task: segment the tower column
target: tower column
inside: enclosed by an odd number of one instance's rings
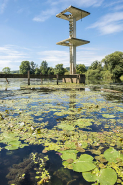
[[[70,74],[76,74],[76,46],[75,46],[71,44],[70,47]],[[72,16],[70,16],[69,19],[69,37],[72,38],[76,38],[76,18]]]
[[[72,74],[76,74],[76,46],[72,45],[70,45],[70,72],[71,76]]]

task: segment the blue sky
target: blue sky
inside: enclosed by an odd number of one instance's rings
[[[76,30],[76,36],[77,38],[90,41],[90,43],[82,46],[77,47],[77,64],[84,64],[89,67],[93,61],[97,60],[101,61],[105,56],[116,51],[123,51],[123,0],[57,0],[0,0],[0,71],[5,67],[9,67],[13,70],[18,70],[21,63],[23,60],[33,61],[40,66],[41,62],[46,59],[49,67],[53,67],[57,64],[63,63],[65,68],[69,66],[69,48],[64,46],[56,45],[56,43],[65,39],[69,38],[69,25],[68,21],[61,19],[56,17],[56,15],[71,5],[84,10],[90,12],[91,14],[81,20],[77,21]]]

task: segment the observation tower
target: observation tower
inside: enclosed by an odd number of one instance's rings
[[[90,13],[81,9],[77,8],[73,6],[69,6],[69,7],[60,13],[56,15],[56,17],[67,20],[68,22],[69,20],[69,38],[62,41],[55,43],[58,45],[67,46],[69,47],[70,55],[70,72],[71,76],[72,74],[76,74],[76,47],[79,46],[80,46],[91,42],[89,41],[76,38],[76,21],[77,21],[89,15],[90,15]]]

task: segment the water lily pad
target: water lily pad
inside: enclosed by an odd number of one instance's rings
[[[114,115],[106,114],[102,114],[102,116],[106,118],[111,118],[109,119],[114,118],[116,117]]]
[[[107,169],[102,169],[100,170],[100,174],[98,180],[100,184],[101,185],[107,185],[105,184],[110,185],[114,185],[116,183],[117,179],[117,175],[114,169],[110,168],[105,168]]]
[[[117,180],[117,175],[114,169],[110,168],[104,168],[106,169],[101,169],[100,172],[96,173],[92,172],[86,172],[82,173],[84,179],[89,182],[93,182],[97,181],[97,182],[101,184],[99,185],[114,185]]]
[[[120,152],[114,149],[114,148],[111,148],[107,149],[104,153],[104,157],[105,157],[107,161],[112,162],[118,162],[117,159],[118,158],[120,158]]]
[[[77,155],[75,154],[79,151],[73,150],[65,150],[67,151],[62,151],[61,159],[62,158],[64,160],[72,159],[75,160]]]
[[[80,128],[84,128],[88,126],[92,125],[92,123],[93,119],[79,119],[75,121],[74,124],[80,127]]]
[[[84,179],[89,182],[93,182],[97,181],[97,177],[96,174],[91,173],[93,172],[83,172],[82,174]]]
[[[74,127],[71,125],[65,124],[62,124],[58,125],[58,128],[65,130],[74,130]]]
[[[95,168],[96,167],[93,162],[93,157],[87,154],[82,154],[79,159],[78,158],[75,162],[74,160],[73,166],[73,170],[77,172],[86,172],[91,170]]]

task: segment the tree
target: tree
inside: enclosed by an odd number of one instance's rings
[[[76,65],[76,73],[78,74],[82,74],[86,72],[87,70],[84,64],[80,64]]]
[[[98,62],[97,60],[93,62],[89,68],[90,69],[94,70],[97,69],[97,68],[99,64],[99,60]]]
[[[104,60],[103,58],[101,62],[104,63],[104,68],[105,70],[109,70],[113,76],[116,76],[114,77],[119,78],[123,73],[123,52],[117,51],[109,55],[105,56]]]
[[[46,75],[48,71],[48,63],[46,61],[42,61],[40,68],[41,74]]]
[[[101,71],[97,69],[93,70],[94,69],[89,69],[86,74],[87,77],[93,79],[93,78],[98,79],[100,79],[102,76],[103,75],[99,72]]]
[[[10,68],[8,67],[4,67],[2,70],[3,73],[6,74],[10,74]]]
[[[55,74],[64,75],[65,69],[63,68],[63,64],[57,64],[55,67],[54,72]]]
[[[29,61],[22,61],[20,67],[19,65],[20,70],[20,74],[27,74],[28,70],[30,70],[30,65]]]
[[[37,67],[35,63],[32,61],[30,63],[30,74],[35,74],[36,67]]]
[[[41,73],[40,68],[39,70],[38,65],[35,70],[35,74],[38,75]]]
[[[48,67],[48,75],[54,75],[54,69],[52,67]]]

